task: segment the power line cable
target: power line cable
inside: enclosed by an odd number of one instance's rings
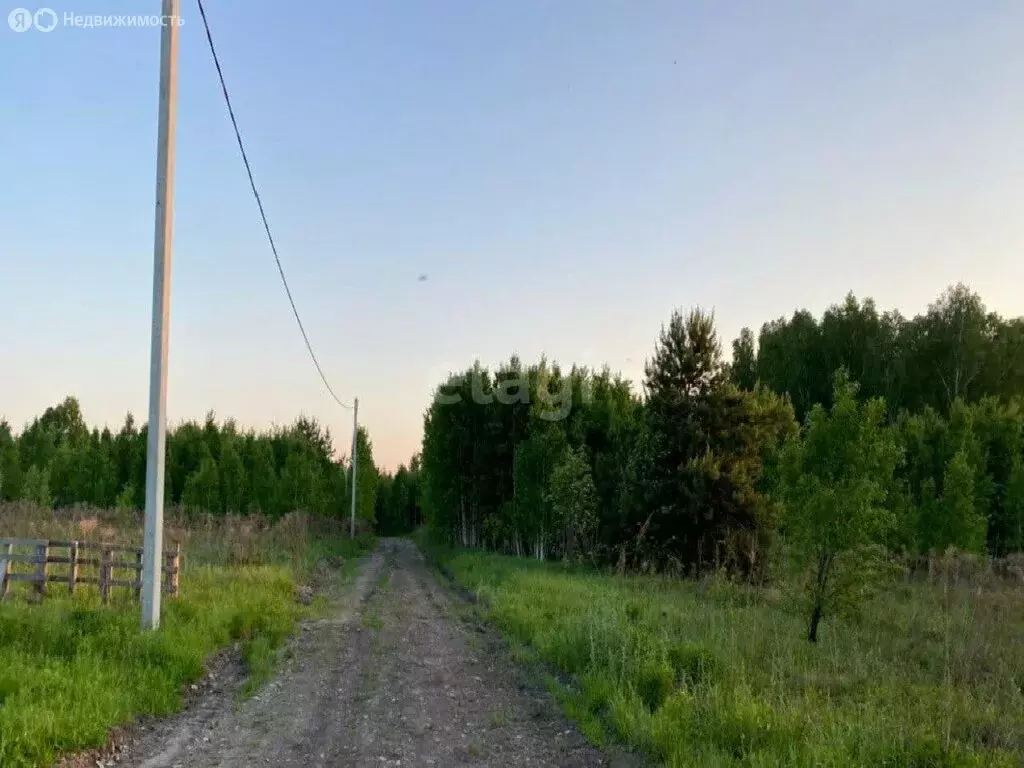
[[[220,62],[216,50],[202,0],[197,0],[199,10],[211,54],[215,65],[224,99],[243,161],[253,195],[256,201],[265,230],[288,300],[310,356],[318,373],[331,397],[343,408],[351,410],[352,406],[342,401],[333,390],[323,370],[315,353],[298,311],[283,268],[258,189],[255,183],[251,167],[230,98]]]

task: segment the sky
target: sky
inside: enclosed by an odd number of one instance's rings
[[[659,330],[675,308],[713,308],[726,349],[739,331],[805,307],[818,314],[850,291],[912,316],[949,285],[963,280],[1002,315],[1024,315],[1024,4],[1013,0],[892,0],[722,3],[670,0],[376,0],[372,2],[207,0],[208,15],[259,187],[299,309],[333,388],[346,400],[356,396],[380,465],[391,469],[417,451],[432,390],[449,371],[519,356],[609,366],[638,382]],[[127,410],[146,418],[152,287],[159,28],[71,28],[15,33],[1,21],[16,5],[8,0],[0,15],[0,414],[19,426],[69,394],[77,395],[90,424],[119,426]],[[213,412],[257,429],[311,415],[328,425],[344,453],[352,418],[326,395],[294,323],[237,152],[196,7],[186,0],[181,11],[168,410],[171,423]],[[50,1],[58,16],[159,13],[159,2]]]

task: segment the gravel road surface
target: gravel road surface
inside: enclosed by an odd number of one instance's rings
[[[139,768],[295,766],[305,768],[325,766],[557,766],[561,768],[636,764],[622,756],[611,759],[589,745],[522,669],[517,669],[493,634],[463,619],[461,599],[429,569],[414,543],[404,540],[384,540],[379,550],[365,560],[355,581],[333,597],[329,618],[308,622],[289,647],[278,676],[251,698],[240,702],[236,696],[241,676],[236,664],[217,671],[180,716],[141,729],[122,749],[117,764]]]

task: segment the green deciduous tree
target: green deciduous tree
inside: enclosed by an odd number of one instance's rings
[[[135,489],[129,481],[116,496],[114,505],[116,509],[126,511],[136,509],[135,503],[136,495]]]
[[[21,489],[22,471],[18,443],[9,424],[6,420],[0,420],[0,500],[16,500],[21,498]]]
[[[756,378],[779,393],[789,393],[801,420],[814,403],[829,404],[831,374],[844,366],[861,385],[860,398],[883,396],[894,414],[905,408],[916,413],[929,406],[946,416],[958,398],[970,403],[989,395],[1007,399],[1024,392],[1024,318],[1005,319],[988,311],[980,297],[960,283],[947,289],[924,313],[908,320],[895,311],[879,313],[871,299],[859,300],[851,294],[842,303],[826,308],[819,323],[807,310],[799,310],[789,319],[778,319],[761,327],[755,364]],[[746,361],[751,342],[743,332],[734,343],[734,356]],[[750,366],[745,361],[739,370],[748,371]]]
[[[357,432],[357,497],[356,514],[357,518],[372,524],[375,520],[376,494],[379,478],[379,472],[374,462],[372,446],[368,433],[364,427],[360,426]]]
[[[594,552],[594,539],[598,523],[598,498],[589,463],[583,450],[569,447],[565,452],[561,462],[553,469],[549,482],[548,499],[554,519],[563,523],[565,539],[564,550],[566,558],[572,559],[591,556]]]
[[[951,542],[958,542],[963,549],[980,553],[984,548],[986,524],[984,516],[978,513],[976,506],[976,496],[977,490],[975,478],[977,471],[971,464],[965,451],[960,449],[954,456],[946,468],[944,475],[942,505],[944,509],[943,521],[947,539]]]
[[[220,481],[216,464],[211,456],[208,454],[201,457],[198,468],[186,478],[181,498],[181,504],[192,511],[221,510]]]
[[[1018,455],[1014,459],[1006,487],[1005,504],[1006,535],[1005,546],[1007,551],[1014,552],[1024,551],[1024,460]]]
[[[786,507],[784,528],[794,564],[801,575],[802,592],[809,615],[808,639],[816,643],[820,620],[841,607],[855,604],[876,578],[883,554],[882,544],[894,521],[884,503],[900,453],[891,430],[884,425],[885,402],[877,398],[858,404],[855,386],[843,370],[836,376],[831,410],[818,405],[811,409],[803,438],[792,438],[784,448],[781,494]]]
[[[383,535],[399,535],[407,533],[416,528],[420,522],[418,457],[414,456],[408,468],[401,464],[393,475],[383,472],[379,476],[376,497],[376,530]]]
[[[246,474],[244,465],[236,444],[236,438],[232,435],[222,442],[221,452],[219,464],[220,496],[225,512],[229,514],[242,514],[246,512],[247,501]]]
[[[25,474],[21,490],[21,499],[45,507],[51,507],[53,503],[53,497],[50,487],[49,469],[32,465]]]

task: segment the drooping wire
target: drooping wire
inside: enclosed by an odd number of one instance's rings
[[[333,390],[320,364],[301,319],[282,265],[259,192],[255,183],[251,167],[230,98],[205,11],[202,0],[197,0],[199,10],[209,47],[218,76],[222,92],[248,178],[251,189],[257,204],[267,237],[290,305],[309,354],[318,373],[331,397],[343,408],[351,410],[352,406],[342,401]]]

